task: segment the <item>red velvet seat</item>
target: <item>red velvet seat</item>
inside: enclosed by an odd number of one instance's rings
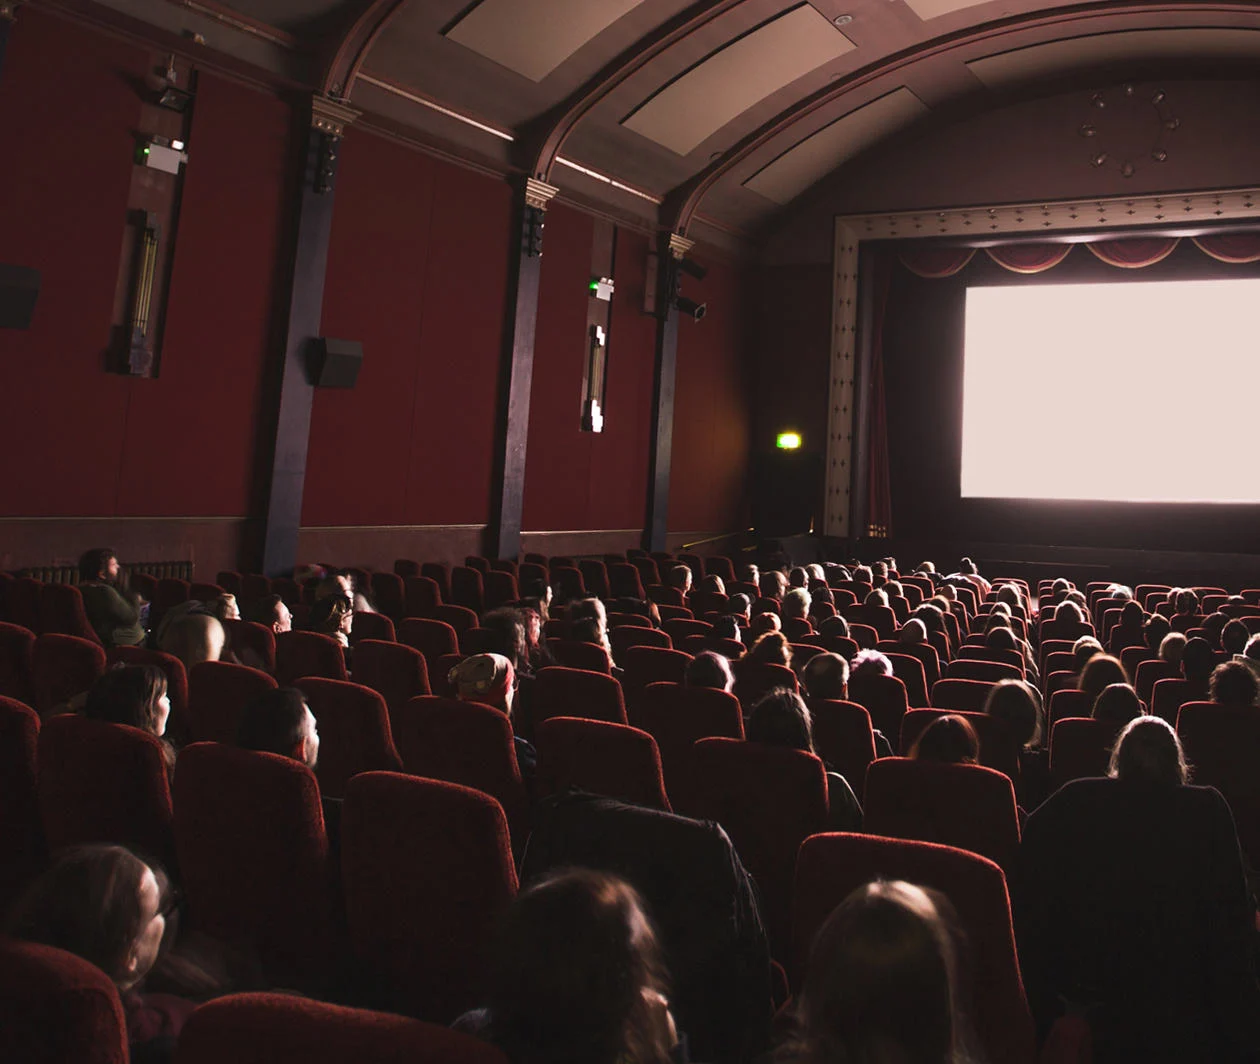
[[[396,642],[396,632],[394,622],[383,613],[378,613],[363,611],[355,611],[349,638],[352,646],[357,646],[360,641],[365,639],[392,642]]]
[[[1049,767],[1052,783],[1055,788],[1075,779],[1107,775],[1111,752],[1118,730],[1114,725],[1090,718],[1066,718],[1058,721],[1051,730],[1049,749]]]
[[[856,622],[849,625],[850,636],[860,649],[874,649],[881,640],[878,630],[872,626]]]
[[[853,605],[845,605],[839,612],[849,621],[850,625],[859,624],[875,629],[879,640],[889,640],[893,638],[897,629],[896,617],[891,607],[878,605],[868,605],[861,602]]]
[[[99,643],[68,635],[50,634],[36,638],[32,658],[32,685],[35,708],[43,715],[87,691],[105,671],[106,661],[105,651]]]
[[[319,758],[316,771],[322,794],[338,798],[344,795],[350,778],[362,772],[378,770],[395,771],[403,766],[393,742],[388,709],[382,696],[374,690],[360,684],[330,679],[305,677],[296,684],[301,689],[316,720],[321,741]]]
[[[917,656],[894,652],[885,653],[893,667],[893,674],[905,687],[908,706],[925,707],[929,702],[926,675],[921,661]]]
[[[994,662],[1011,666],[1019,671],[1020,677],[1024,675],[1026,664],[1023,655],[1017,650],[1011,650],[981,646],[971,646],[965,645],[959,648],[957,658],[969,661]]]
[[[46,634],[59,634],[75,636],[93,642],[101,641],[89,622],[85,611],[81,593],[77,587],[67,584],[44,584],[40,596],[40,632]]]
[[[38,794],[41,820],[50,850],[81,843],[103,842],[120,844],[170,865],[174,853],[171,796],[162,744],[154,736],[135,728],[67,715],[45,720],[38,740]]]
[[[189,712],[192,734],[198,740],[235,744],[243,709],[257,696],[276,687],[276,681],[268,674],[259,670],[227,662],[198,662],[189,672]]]
[[[438,696],[419,696],[400,706],[394,716],[394,740],[406,773],[471,787],[496,799],[503,808],[517,849],[523,846],[529,827],[529,799],[518,763],[511,720],[495,707]]]
[[[661,682],[681,683],[686,669],[693,659],[691,655],[681,651],[640,645],[635,645],[617,653],[618,662],[625,672],[624,686],[628,695],[636,694],[652,683]]]
[[[438,583],[432,577],[415,575],[404,578],[404,606],[403,617],[421,617],[430,615],[435,608],[443,603]]]
[[[444,604],[435,607],[432,614],[433,618],[449,624],[458,634],[467,630],[478,626],[478,614],[470,608],[460,605],[448,605]]]
[[[451,590],[449,603],[463,607],[479,614],[485,609],[485,599],[483,575],[476,569],[466,565],[452,568],[450,576]]]
[[[609,635],[614,655],[620,664],[624,650],[633,647],[645,647],[669,650],[673,649],[673,641],[666,632],[648,627],[624,625],[610,628]]]
[[[705,621],[693,619],[679,618],[679,619],[662,620],[662,628],[670,637],[674,645],[681,645],[686,638],[696,635],[707,637],[713,632],[713,625]]]
[[[1134,678],[1134,686],[1140,699],[1150,705],[1152,701],[1154,686],[1159,681],[1172,678],[1177,679],[1181,677],[1180,667],[1157,658],[1142,661],[1138,666]]]
[[[237,620],[224,622],[232,652],[241,659],[242,663],[274,673],[276,666],[276,636],[270,627],[257,622]]]
[[[537,724],[535,742],[538,751],[537,788],[541,797],[571,787],[652,808],[672,811],[666,794],[660,756],[655,740],[648,732],[626,725],[569,717],[552,717]]]
[[[242,595],[242,575],[236,570],[221,570],[216,573],[215,582],[225,590],[240,599]]]
[[[434,581],[437,588],[440,603],[452,602],[450,584],[450,567],[444,563],[425,562],[420,566],[420,576]]]
[[[61,949],[0,938],[0,1059],[13,1064],[126,1064],[130,1061],[126,1022],[117,989],[107,975],[91,963]]]
[[[645,588],[661,584],[661,576],[656,560],[647,556],[637,556],[628,559],[628,562],[636,568],[639,574],[641,585]]]
[[[36,862],[44,850],[37,791],[37,755],[40,720],[34,710],[20,701],[0,696],[0,909],[5,908],[12,890],[34,871]]]
[[[549,569],[551,584],[559,601],[566,602],[576,598],[587,597],[588,592],[582,572],[575,567],[566,565],[557,565],[553,563]]]
[[[406,614],[406,592],[403,578],[395,572],[373,572],[370,585],[373,605],[382,614],[394,621],[401,620]]]
[[[189,586],[189,597],[194,600],[209,603],[225,593],[225,589],[216,583],[200,582],[193,581]],[[281,593],[275,586],[280,580],[273,580],[273,590],[277,593]]]
[[[276,678],[282,686],[294,684],[301,677],[319,677],[343,681],[348,678],[342,646],[331,636],[320,633],[300,631],[290,631],[276,636]]]
[[[517,578],[513,573],[496,570],[492,570],[483,575],[484,609],[488,610],[497,608],[518,600],[520,596]]]
[[[365,639],[356,645],[354,655],[354,677],[356,681],[380,693],[385,700],[392,720],[397,709],[413,697],[431,694],[426,659],[418,650],[402,643]]]
[[[348,924],[353,951],[373,999],[397,1011],[448,1024],[467,1009],[484,1003],[486,955],[493,928],[515,896],[517,885],[507,822],[498,802],[481,792],[449,783],[375,771],[355,777],[348,788],[343,815],[342,864]]]
[[[548,648],[558,665],[569,668],[601,673],[605,675],[611,675],[612,663],[603,647],[596,644],[567,639],[547,639]]]
[[[460,632],[458,640],[460,652],[465,656],[488,652],[494,652],[494,648],[501,643],[501,637],[497,631],[479,626]]]
[[[33,655],[36,637],[30,629],[14,624],[0,623],[0,696],[13,698],[30,703],[34,701],[31,683],[32,679]]]
[[[1186,703],[1205,699],[1207,695],[1206,685],[1192,683],[1180,678],[1173,677],[1159,680],[1154,684],[1150,704],[1150,712],[1171,724],[1176,724],[1180,707]]]
[[[848,691],[850,701],[863,705],[870,714],[873,726],[883,732],[891,741],[899,734],[901,722],[909,706],[905,685],[896,676],[870,675],[851,675]]]
[[[812,836],[802,843],[797,861],[793,915],[794,968],[798,982],[803,977],[810,944],[834,908],[854,890],[876,879],[903,880],[941,892],[951,900],[967,942],[971,983],[963,992],[973,1006],[968,1010],[986,1060],[1030,1064],[1037,1060],[1033,1023],[1022,983],[1006,882],[1001,869],[991,861],[961,849],[923,842],[885,839],[867,835],[830,833]]]
[[[933,707],[953,711],[982,712],[990,690],[993,686],[992,682],[968,679],[943,679],[932,686],[931,703]]]
[[[1004,774],[981,766],[946,764],[887,757],[873,763],[868,770],[864,806],[864,826],[869,833],[952,845],[988,857],[1006,870],[1012,869],[1018,851],[1020,832],[1012,780]]]
[[[247,574],[242,577],[241,588],[245,606],[250,606],[272,594],[270,579],[260,574]]]
[[[1260,712],[1255,709],[1230,709],[1216,704],[1194,701],[1181,705],[1176,725],[1187,757],[1194,767],[1193,783],[1216,787],[1229,803],[1234,815],[1240,842],[1253,867],[1260,865],[1260,762]]]
[[[740,702],[745,716],[750,715],[757,701],[767,693],[778,687],[785,687],[795,691],[799,691],[799,684],[795,673],[789,668],[775,664],[749,661],[745,659],[734,664],[735,680],[733,692]]]
[[[333,928],[332,878],[319,789],[313,773],[297,760],[273,754],[241,750],[215,743],[197,743],[181,752],[174,784],[176,842],[189,919],[198,931],[254,950],[272,984],[312,991],[324,990],[334,972],[337,951]]]
[[[643,614],[632,612],[623,612],[609,611],[608,616],[608,625],[610,630],[620,627],[631,627],[647,631],[652,630],[652,622],[649,617]]]
[[[1022,680],[1024,676],[1023,668],[1011,664],[966,658],[961,656],[963,648],[960,648],[960,655],[947,665],[944,672],[944,679],[963,679],[994,683],[1007,679]]]
[[[553,716],[578,717],[621,724],[628,724],[621,685],[615,678],[590,671],[554,666],[540,670],[534,684],[532,711],[535,725]]]
[[[866,772],[876,755],[871,717],[865,707],[855,702],[824,699],[809,699],[808,704],[812,717],[814,747],[819,756],[848,782],[860,800],[864,792]]]
[[[826,829],[829,815],[828,786],[822,760],[810,753],[725,738],[708,738],[695,743],[693,758],[694,793],[684,814],[717,821],[727,831],[741,859],[761,890],[762,913],[770,939],[772,956],[786,958],[790,950],[791,896],[797,851],[803,839]]]
[[[690,781],[692,748],[697,739],[713,737],[744,738],[743,719],[739,702],[731,693],[714,689],[686,687],[678,683],[658,682],[647,685],[636,698],[631,708],[631,724],[651,734],[657,743],[668,792],[674,796],[674,804],[686,804],[680,796]]]
[[[898,750],[903,756],[907,756],[915,743],[930,724],[941,716],[952,713],[965,719],[973,726],[980,744],[980,764],[1004,773],[1014,781],[1018,781],[1020,772],[1019,747],[1015,738],[1000,721],[982,712],[951,711],[929,708],[910,710],[903,719]]]
[[[725,584],[734,583],[735,579],[734,565],[730,557],[719,555],[704,557],[705,575],[715,575],[721,578]]]
[[[398,637],[400,642],[421,652],[425,658],[432,685],[442,675],[437,668],[439,660],[445,655],[457,654],[459,650],[458,637],[454,628],[447,622],[431,618],[409,617],[398,624]]]
[[[8,621],[38,634],[41,630],[41,606],[43,583],[30,577],[18,577],[8,589]]]
[[[151,602],[150,622],[153,630],[157,630],[163,615],[172,607],[188,601],[191,596],[191,582],[179,578],[165,577],[159,580],[154,596]]]
[[[607,565],[609,592],[613,598],[625,598],[642,599],[646,598],[639,570],[631,563],[614,563]]]
[[[179,1064],[342,1064],[353,1061],[403,1064],[507,1064],[506,1058],[489,1043],[442,1026],[392,1014],[345,1007],[279,993],[252,993],[226,996],[203,1004],[186,1023],[175,1060]]]
[[[1086,692],[1075,688],[1057,690],[1050,698],[1047,715],[1047,726],[1052,729],[1061,720],[1069,718],[1087,718],[1092,716],[1094,698]]]

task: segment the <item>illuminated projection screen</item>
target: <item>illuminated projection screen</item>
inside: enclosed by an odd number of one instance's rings
[[[1252,503],[1260,501],[1260,339],[1260,279],[971,287],[966,292],[961,490],[962,497],[1205,503]]]

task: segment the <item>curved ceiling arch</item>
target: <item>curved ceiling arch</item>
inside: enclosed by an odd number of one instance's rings
[[[354,84],[372,48],[384,30],[408,0],[356,0],[345,31],[341,34],[321,77],[320,89],[323,95],[344,99],[350,99]]]

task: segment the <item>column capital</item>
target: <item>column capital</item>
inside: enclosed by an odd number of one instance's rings
[[[668,237],[668,247],[671,254],[675,260],[682,260],[694,246],[695,242],[677,233],[670,233]]]
[[[344,129],[362,114],[341,101],[322,95],[314,95],[311,100],[311,124],[314,129],[331,136],[340,137],[344,135]]]
[[[532,177],[527,177],[524,186],[525,201],[527,206],[539,210],[546,210],[550,202],[559,192],[559,188]]]

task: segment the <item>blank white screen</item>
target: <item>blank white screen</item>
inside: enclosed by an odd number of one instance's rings
[[[1256,412],[1260,397],[1260,279],[974,287],[966,292],[961,496],[1171,502],[1260,502],[1260,464],[1254,451],[1260,428]]]

